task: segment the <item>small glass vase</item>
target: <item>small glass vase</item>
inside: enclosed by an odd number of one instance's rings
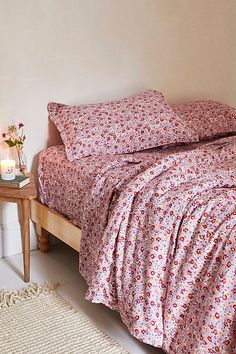
[[[26,156],[24,152],[22,147],[18,148],[16,148],[17,155],[16,164],[16,175],[21,175],[25,176],[27,173],[27,161]]]

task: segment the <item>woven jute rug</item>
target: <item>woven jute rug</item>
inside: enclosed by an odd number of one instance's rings
[[[115,341],[96,328],[96,327],[55,292],[55,287],[51,287],[46,284],[42,285],[32,284],[27,288],[19,291],[0,291],[0,353],[3,354],[34,354],[38,353],[42,354],[47,353],[78,354],[83,353],[100,354],[104,353],[111,354],[126,354],[127,352]]]

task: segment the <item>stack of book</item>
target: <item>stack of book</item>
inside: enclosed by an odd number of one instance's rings
[[[21,188],[28,184],[30,181],[30,177],[28,176],[24,176],[18,175],[20,176],[16,176],[14,180],[3,180],[0,176],[0,187],[15,188]]]

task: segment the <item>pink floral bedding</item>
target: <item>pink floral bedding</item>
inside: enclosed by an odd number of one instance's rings
[[[155,160],[155,155],[161,150],[155,149],[151,149],[151,154],[147,151],[128,155],[103,155],[94,157],[92,156],[69,162],[67,158],[64,145],[58,145],[46,149],[40,154],[39,161],[38,175],[39,179],[39,197],[41,202],[46,205],[69,218],[76,225],[81,226],[83,218],[85,205],[90,196],[96,182],[105,173],[109,174],[109,178],[105,177],[109,180],[109,186],[113,182],[114,187],[119,181],[124,173],[130,173],[130,165],[128,161],[139,161],[139,155],[141,160],[146,159],[150,163]],[[117,168],[119,168],[119,174],[117,174]]]
[[[162,93],[153,90],[149,90],[136,95],[113,101],[93,104],[69,105],[54,102],[48,103],[48,109],[49,117],[54,123],[59,131],[64,144],[68,160],[72,161],[83,157],[107,154],[115,154],[128,153],[155,147],[183,142],[194,142],[199,141],[199,136],[179,115],[174,112],[170,105],[166,102]]]
[[[113,156],[109,163],[106,156],[102,162],[92,159],[90,184],[81,201],[83,211],[79,218],[83,233],[80,258],[80,270],[89,286],[86,298],[90,301],[104,304],[118,311],[131,333],[140,340],[174,354],[236,353],[236,276],[235,258],[236,240],[236,137],[228,137],[213,142],[150,152]]]
[[[173,109],[178,116],[189,125],[189,127],[198,134],[199,141],[209,139],[213,137],[217,137],[224,136],[231,134],[232,135],[236,133],[236,109],[225,104],[216,101],[208,100],[202,100],[198,101],[192,101],[184,103],[176,104],[172,105]]]

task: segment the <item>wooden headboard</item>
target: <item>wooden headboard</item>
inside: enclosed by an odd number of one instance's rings
[[[53,146],[56,145],[63,144],[60,134],[54,123],[49,119],[48,124],[48,136],[47,147]]]

